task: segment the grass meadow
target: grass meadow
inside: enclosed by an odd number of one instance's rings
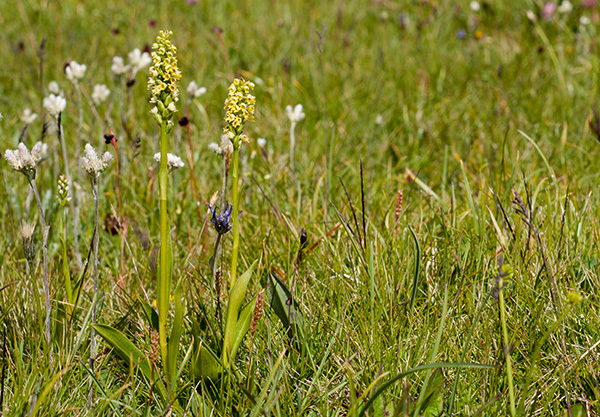
[[[600,210],[600,43],[600,9],[596,1],[388,1],[384,0],[272,1],[7,0],[0,3],[0,154],[0,416],[577,416],[600,416]]]

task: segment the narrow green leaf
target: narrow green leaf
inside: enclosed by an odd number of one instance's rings
[[[409,226],[409,229],[413,238],[415,245],[415,266],[413,279],[413,283],[412,285],[413,289],[410,301],[409,308],[410,313],[412,314],[418,291],[418,286],[420,270],[421,253],[421,249],[418,238],[417,238],[416,234],[411,226]]]
[[[236,354],[250,326],[255,308],[257,297],[255,296],[241,311],[238,318],[235,330],[232,347],[231,355],[231,359],[235,361]]]
[[[297,327],[303,324],[303,320],[302,315],[296,303],[293,299],[291,293],[287,287],[274,271],[268,274],[267,281],[266,295],[270,306],[281,321],[283,326],[287,329],[290,339],[298,339],[302,336]]]
[[[176,288],[174,294],[174,309],[175,313],[170,337],[168,343],[168,371],[169,375],[174,376],[176,372],[177,360],[181,335],[183,327],[183,301],[182,297],[181,284],[179,283]],[[172,378],[172,386],[169,392],[175,392],[176,379]]]

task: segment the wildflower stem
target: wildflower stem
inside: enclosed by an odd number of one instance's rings
[[[294,160],[295,140],[295,126],[296,124],[292,122],[291,124],[290,131],[290,167],[293,172],[294,169]]]
[[[161,131],[160,144],[161,156],[159,176],[160,200],[160,267],[158,303],[159,317],[159,337],[161,354],[167,380],[167,386],[170,386],[170,376],[167,367],[168,362],[167,339],[167,318],[168,312],[170,281],[169,283],[168,242],[167,195],[168,185],[168,158],[167,153],[168,149],[167,132],[167,127],[166,123],[161,123]]]
[[[50,339],[51,309],[50,292],[48,272],[48,260],[47,251],[49,230],[50,226],[46,225],[43,208],[37,187],[35,178],[31,177],[28,177],[30,185],[36,200],[38,207],[40,222],[42,226],[43,238],[43,277],[46,307],[45,335],[46,341],[49,347],[50,357],[50,361],[52,361],[52,350],[50,344]]]
[[[67,211],[66,207],[62,207],[62,212],[60,217],[61,223],[60,228],[62,232],[62,268],[63,276],[65,283],[65,287],[67,295],[67,312],[72,315],[74,307],[74,303],[72,287],[70,276],[70,273],[68,265],[67,244]]]
[[[98,184],[99,178],[91,179],[94,202],[94,227],[92,243],[93,258],[93,269],[94,291],[92,309],[92,321],[90,347],[90,370],[93,375],[96,351],[95,330],[93,326],[96,322],[98,297],[98,242],[99,238],[98,233]],[[89,386],[89,401],[90,407],[92,406],[93,396],[93,385],[92,380],[90,377]]]
[[[508,383],[509,387],[509,391],[510,411],[512,417],[516,417],[515,399],[513,379],[510,351],[507,328],[506,324],[505,309],[503,292],[502,287],[502,283],[499,283],[499,307],[500,311],[502,328],[503,338],[503,350],[506,362]]]
[[[238,137],[234,139],[233,144],[232,176],[232,208],[233,236],[233,241],[231,265],[231,288],[234,286],[237,275],[237,261],[239,249],[239,180],[238,176],[239,170],[239,155],[241,144],[240,145],[241,139]]]

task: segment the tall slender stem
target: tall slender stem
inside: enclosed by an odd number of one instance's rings
[[[506,322],[504,300],[503,292],[501,287],[502,283],[500,283],[499,298],[499,304],[501,319],[503,338],[503,350],[506,362],[508,382],[509,387],[510,412],[512,417],[516,417],[515,398],[513,380],[512,368],[509,343]]]
[[[167,154],[168,148],[166,123],[161,123],[161,130],[160,146],[161,154],[161,161],[159,175],[160,201],[160,265],[159,288],[158,304],[159,316],[159,337],[163,366],[167,380],[167,386],[170,386],[170,373],[167,367],[168,363],[167,328],[167,319],[169,302],[170,278],[168,258],[169,254],[168,235],[167,199],[168,183],[168,158]]]
[[[294,160],[295,140],[295,127],[296,123],[292,122],[291,124],[290,131],[290,167],[293,172],[294,169]]]
[[[92,322],[90,346],[90,371],[94,373],[94,366],[96,351],[95,330],[93,326],[96,322],[98,295],[98,242],[99,238],[98,233],[98,187],[99,177],[91,179],[94,202],[94,227],[92,244],[93,258],[93,272],[94,290],[92,310]],[[89,379],[89,401],[90,407],[92,407],[93,395],[92,382],[92,378]]]
[[[43,240],[43,277],[46,307],[45,336],[49,349],[50,361],[52,361],[52,349],[50,344],[51,331],[50,333],[51,317],[51,309],[50,290],[48,272],[48,264],[47,245],[50,226],[46,225],[43,208],[37,187],[35,178],[29,178],[30,185],[36,200],[38,207],[40,222],[42,224]]]
[[[233,232],[233,241],[231,265],[231,287],[234,286],[237,275],[237,261],[239,249],[239,233],[240,231],[239,224],[239,154],[241,145],[240,142],[240,137],[234,139],[234,146],[232,166],[232,210]]]

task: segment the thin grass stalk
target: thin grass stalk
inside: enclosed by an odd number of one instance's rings
[[[72,179],[69,172],[68,159],[66,148],[66,145],[63,133],[62,124],[62,112],[57,119],[57,127],[59,140],[62,151],[65,173],[69,182],[69,193],[71,210],[73,217],[74,241],[75,251],[75,255],[78,267],[81,267],[81,256],[79,250],[79,238],[78,240],[79,226],[74,197],[72,192],[73,188]]]
[[[50,344],[51,340],[50,341],[51,334],[50,330],[51,320],[51,311],[50,290],[48,272],[48,258],[47,251],[49,231],[50,227],[46,224],[42,204],[37,187],[35,178],[28,177],[30,185],[36,200],[38,207],[40,222],[42,226],[43,238],[43,277],[45,297],[46,307],[46,312],[45,329],[44,333],[49,350],[50,361],[52,362],[52,348]]]
[[[239,172],[239,155],[241,144],[241,139],[238,137],[233,141],[234,145],[232,167],[232,204],[233,240],[231,264],[231,280],[230,282],[231,288],[234,286],[237,275],[237,264],[239,249],[239,235],[240,231],[239,218]]]
[[[515,399],[513,377],[509,343],[506,323],[505,308],[504,297],[502,287],[502,282],[499,285],[499,305],[503,337],[503,351],[505,358],[506,362],[507,374],[509,389],[510,412],[512,417],[516,417]]]
[[[166,123],[162,122],[161,127],[160,147],[161,153],[161,158],[159,176],[160,200],[160,265],[159,288],[158,306],[159,312],[159,336],[161,355],[164,369],[167,381],[167,386],[171,386],[171,379],[167,368],[168,360],[167,329],[167,318],[168,312],[170,284],[169,279],[168,250],[169,252],[168,241],[167,192],[168,190],[168,158],[167,153],[168,149],[167,130]]]

